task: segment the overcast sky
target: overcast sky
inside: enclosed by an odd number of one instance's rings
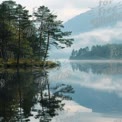
[[[33,8],[40,7],[38,6],[44,5],[50,8],[53,13],[58,15],[58,18],[64,21],[66,21],[71,18],[74,17],[74,16],[86,11],[93,7],[97,6],[99,1],[100,0],[16,0],[17,3],[22,4],[22,5],[27,7],[27,9],[29,9],[32,13],[33,9]],[[5,0],[0,0],[0,4],[3,1]]]

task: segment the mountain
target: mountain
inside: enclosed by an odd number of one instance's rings
[[[122,20],[122,16],[121,18],[120,13],[115,11],[113,14],[113,11],[109,12],[110,13],[105,14],[105,12],[100,13],[103,15],[100,15],[99,10],[101,8],[97,7],[95,8],[90,10],[86,12],[76,16],[65,23],[64,24],[65,30],[71,30],[73,34],[74,35],[82,33],[91,31],[95,29],[104,28],[102,29],[109,27],[114,27],[114,26],[117,22]]]
[[[64,24],[65,30],[71,30],[73,35],[78,34],[82,33],[80,32],[85,32],[89,31],[93,29],[93,27],[91,23],[92,14],[90,13],[92,12],[90,9],[90,11],[83,13],[71,19],[65,23]]]
[[[122,13],[121,15],[122,10],[120,10],[116,8],[116,12],[115,10],[115,6],[113,5],[110,9],[105,7],[103,11],[102,9],[100,14],[100,9],[101,8],[97,7],[86,12],[76,16],[71,19],[65,23],[64,24],[64,30],[67,31],[72,31],[72,36],[75,40],[74,43],[71,48],[56,51],[54,50],[52,51],[51,56],[53,58],[69,58],[70,55],[72,50],[75,49],[79,49],[83,47],[89,46],[90,47],[97,44],[102,45],[110,43],[121,43],[122,27]]]

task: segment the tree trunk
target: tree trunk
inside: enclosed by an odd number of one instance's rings
[[[40,54],[39,58],[41,59],[41,55],[42,43],[42,37],[41,39],[42,35],[42,31],[40,34]]]
[[[18,43],[18,47],[17,60],[17,67],[19,67],[20,59],[20,43],[21,39],[20,34],[20,19],[19,21],[19,32]]]
[[[47,42],[46,49],[44,57],[44,58],[43,62],[44,60],[43,67],[45,67],[46,63],[46,61],[45,63],[46,59],[49,47],[49,42],[50,36],[48,31],[48,33]]]

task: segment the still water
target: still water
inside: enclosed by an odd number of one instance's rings
[[[5,70],[1,69],[0,72],[0,122],[122,122],[122,61],[115,62],[117,61],[61,61],[61,66],[53,69],[45,70],[27,70],[17,69],[11,70],[13,69]]]

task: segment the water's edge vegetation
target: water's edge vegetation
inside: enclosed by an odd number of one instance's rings
[[[32,14],[29,14],[29,10],[25,9],[27,8],[25,7],[20,4],[16,3],[16,1],[3,1],[0,5],[0,61],[0,66],[3,67],[27,67],[34,66],[43,67],[47,66],[52,67],[57,64],[47,61],[47,57],[49,57],[50,48],[53,46],[59,49],[59,48],[62,49],[66,47],[70,47],[73,43],[74,39],[70,38],[66,38],[71,35],[72,32],[68,31],[63,31],[64,26],[63,25],[63,21],[57,19],[57,15],[53,14],[53,12],[51,12],[49,8],[43,5],[38,7]]]
[[[59,66],[59,63],[58,62],[48,61],[43,62],[45,61],[39,61],[27,59],[20,59],[20,63],[19,64],[20,68],[34,68],[32,69],[37,68],[44,68],[42,67],[49,68],[53,68]],[[12,59],[10,59],[6,62],[4,62],[1,58],[0,61],[0,68],[8,68],[6,69],[11,68],[17,68],[17,64],[16,60]]]
[[[100,45],[92,46],[91,49],[89,47],[81,48],[78,50],[72,50],[72,53],[70,57],[71,60],[121,60],[122,58],[122,44],[109,44],[105,45]]]

